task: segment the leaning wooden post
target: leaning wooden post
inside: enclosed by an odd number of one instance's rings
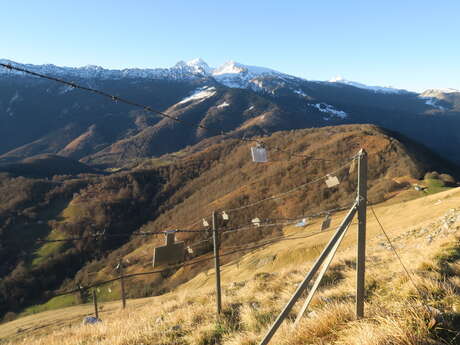
[[[357,202],[355,202],[330,240],[323,250],[302,282],[301,282],[291,298],[288,302],[262,340],[258,345],[267,345],[281,324],[288,315],[297,301],[301,296],[304,290],[305,290],[312,279],[335,246],[337,242],[345,231],[357,211]]]
[[[365,150],[361,149],[358,155],[358,189],[357,193],[358,203],[358,232],[357,255],[357,275],[356,298],[356,318],[364,318],[365,279],[365,258],[366,252],[365,248],[366,244],[366,221],[367,199],[367,154]]]
[[[219,246],[219,240],[217,227],[216,220],[216,214],[213,210],[212,217],[213,242],[214,246],[214,261],[215,265],[216,285],[216,296],[217,314],[219,318],[221,311],[221,290],[220,269]]]
[[[294,323],[294,327],[298,325],[310,304],[316,291],[324,276],[336,253],[350,225],[351,221],[347,225],[347,227],[335,244],[332,250],[329,254],[324,263],[322,268],[309,292],[305,301],[301,309],[298,314],[296,319]]]
[[[98,307],[97,298],[96,289],[93,289],[92,293],[93,295],[93,300],[95,312],[95,318],[98,319],[99,317],[98,311]]]
[[[119,262],[120,278],[121,290],[122,306],[124,310],[126,307],[126,298],[125,291],[124,276],[123,263],[121,258],[120,257]]]

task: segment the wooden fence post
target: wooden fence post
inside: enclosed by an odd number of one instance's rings
[[[217,316],[219,317],[221,310],[221,288],[220,269],[219,246],[219,239],[216,221],[216,213],[217,212],[213,211],[212,216],[212,225],[213,235],[214,253],[215,272],[216,280],[216,298]]]
[[[92,293],[93,297],[94,308],[95,310],[95,318],[98,319],[99,317],[98,311],[98,307],[97,298],[96,289],[93,289]]]
[[[356,261],[357,273],[356,300],[356,317],[360,318],[364,317],[365,280],[366,231],[366,222],[367,200],[367,154],[365,150],[361,149],[358,156],[358,190],[357,194],[358,200],[358,233],[357,256],[357,263]]]
[[[122,306],[124,310],[126,307],[126,298],[125,291],[124,276],[124,272],[122,259],[120,257],[119,262],[119,264],[120,276],[121,292]]]

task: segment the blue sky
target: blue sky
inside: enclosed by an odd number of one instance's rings
[[[250,0],[215,1],[99,0],[13,0],[0,0],[0,57],[34,64],[53,63],[58,65],[77,66],[92,64],[110,68],[139,67],[168,67],[179,61],[201,57],[212,66],[217,66],[228,60],[234,60],[245,64],[264,66],[309,79],[327,80],[339,75],[344,78],[369,84],[420,90],[428,88],[460,88],[460,0],[432,1],[392,0],[378,1],[332,0],[328,1]]]

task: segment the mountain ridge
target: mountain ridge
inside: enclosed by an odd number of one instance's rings
[[[460,154],[455,147],[460,141],[455,129],[460,125],[460,93],[452,92],[446,93],[430,91],[429,93],[395,92],[386,88],[364,86],[343,81],[329,82],[309,81],[265,68],[243,65],[232,61],[216,69],[211,68],[201,58],[186,62],[180,62],[170,69],[134,70],[131,78],[126,71],[108,72],[108,76],[117,75],[115,79],[104,79],[102,68],[91,66],[82,69],[84,78],[77,79],[80,85],[96,89],[143,104],[178,119],[174,121],[136,107],[111,101],[81,90],[50,81],[11,72],[0,74],[0,160],[13,161],[40,154],[58,154],[103,167],[121,166],[131,161],[173,152],[213,137],[216,141],[224,131],[226,137],[237,137],[257,135],[283,130],[357,123],[371,123],[403,134],[422,143],[452,161],[460,162]],[[70,73],[61,78],[71,81],[76,79]],[[60,76],[52,73],[53,67],[45,65],[50,75]],[[70,68],[70,72],[76,74],[79,70]]]
[[[108,79],[131,78],[190,79],[204,77],[214,77],[218,81],[229,87],[245,87],[244,84],[226,82],[225,79],[219,76],[231,74],[235,75],[243,73],[249,74],[252,78],[256,78],[262,75],[273,75],[299,79],[303,80],[307,79],[277,71],[271,68],[247,65],[231,60],[225,62],[221,65],[215,68],[211,67],[201,58],[196,58],[188,61],[180,61],[168,68],[133,68],[109,69],[95,65],[89,65],[78,67],[59,66],[52,64],[34,65],[36,64],[20,63],[5,59],[0,59],[1,63],[17,65],[32,69],[34,71],[44,73],[51,73],[56,75],[77,77],[82,78],[103,78]],[[326,81],[309,80],[307,81],[326,83],[340,83],[360,88],[364,88],[378,92],[414,92],[401,89],[397,89],[392,87],[374,86],[370,86],[354,81],[350,81],[341,77],[337,77]],[[447,88],[436,90],[440,92],[460,92],[459,90]],[[0,74],[8,72],[0,70]]]

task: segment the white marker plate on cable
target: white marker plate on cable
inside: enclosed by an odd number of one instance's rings
[[[229,218],[228,214],[224,211],[222,213],[222,219],[225,220],[229,220]]]
[[[298,223],[294,226],[299,227],[304,227],[308,225],[309,221],[307,218],[302,219],[299,223]]]
[[[260,226],[261,221],[260,220],[259,218],[254,218],[253,220],[252,218],[252,223],[256,226]]]
[[[326,184],[328,188],[331,188],[336,186],[340,184],[339,180],[337,176],[327,175]]]
[[[267,152],[265,148],[260,146],[254,146],[256,147],[251,147],[251,151],[253,162],[268,162],[267,156]]]

